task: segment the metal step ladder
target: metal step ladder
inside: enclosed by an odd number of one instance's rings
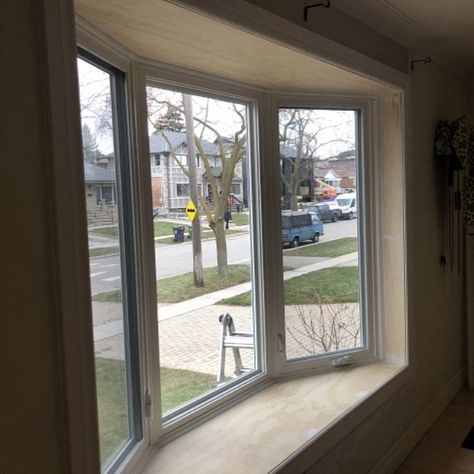
[[[240,333],[236,332],[234,323],[230,313],[219,315],[219,321],[222,325],[222,329],[220,346],[219,367],[217,379],[217,385],[222,384],[225,380],[225,368],[226,348],[232,348],[235,364],[235,375],[238,376],[243,373],[251,371],[252,369],[243,367],[239,349],[254,349],[254,343],[253,334],[249,333]]]

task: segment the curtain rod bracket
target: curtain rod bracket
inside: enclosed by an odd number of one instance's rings
[[[319,7],[321,6],[325,8],[329,8],[331,5],[331,4],[330,0],[326,0],[326,2],[324,3],[320,3],[309,5],[304,7],[304,21],[307,22],[308,20],[308,10],[312,8]]]
[[[431,57],[427,56],[426,58],[419,59],[415,59],[411,61],[411,71],[415,70],[414,69],[415,64],[418,63],[428,64],[432,62]]]

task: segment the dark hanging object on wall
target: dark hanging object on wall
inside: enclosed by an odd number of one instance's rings
[[[454,182],[454,172],[462,169],[463,167],[461,162],[454,149],[453,144],[454,127],[452,122],[444,120],[439,122],[435,132],[434,145],[434,156],[440,159],[448,162],[448,186],[453,186]]]
[[[318,3],[310,5],[304,7],[304,21],[307,22],[308,20],[308,11],[313,8],[320,7],[328,8],[332,5],[331,4],[330,0],[327,0],[323,3]]]
[[[411,71],[415,70],[414,69],[415,64],[419,63],[428,64],[432,62],[431,57],[429,57],[429,56],[425,58],[415,59],[411,61]]]
[[[474,224],[474,128],[467,117],[462,117],[454,121],[440,121],[435,131],[434,148],[434,156],[447,167],[447,190],[443,192],[445,196],[444,215],[444,229],[446,237],[445,244],[448,248],[448,253],[451,271],[453,268],[456,254],[458,273],[461,274],[462,240],[462,222],[461,218],[464,214],[464,225]],[[464,177],[461,193],[461,184],[460,173],[464,169]]]

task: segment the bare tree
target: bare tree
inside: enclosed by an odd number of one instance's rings
[[[110,77],[106,74],[99,71],[95,76],[89,77],[83,74],[80,78],[80,102],[81,118],[83,122],[93,123],[94,129],[96,135],[110,135],[113,129],[112,108]]]
[[[318,303],[310,308],[302,306],[296,306],[297,323],[287,327],[287,332],[297,344],[301,348],[309,354],[315,354],[329,352],[357,347],[360,345],[360,318],[358,305],[349,303],[322,304],[318,294]]]
[[[97,142],[88,125],[85,122],[82,126],[82,136],[83,156],[85,160],[91,163],[96,163],[98,159],[102,156],[98,146]]]
[[[280,150],[280,154],[282,161],[281,176],[285,189],[284,195],[289,196],[291,209],[296,210],[301,180],[307,179],[312,187],[314,161],[318,158],[318,152],[324,147],[337,143],[341,144],[350,142],[341,136],[338,130],[341,125],[327,124],[317,115],[317,110],[309,109],[281,109],[280,114],[280,144],[288,148]],[[334,138],[324,138],[328,131],[332,131]]]
[[[223,276],[228,275],[228,264],[224,214],[227,208],[233,180],[237,164],[241,161],[246,151],[246,130],[245,107],[232,103],[232,112],[238,124],[232,137],[225,136],[209,118],[209,101],[198,114],[194,114],[194,142],[199,156],[203,164],[212,195],[207,201],[203,195],[199,196],[200,205],[207,218],[208,223],[213,232],[216,245],[218,275]],[[181,163],[173,146],[166,133],[162,128],[157,117],[165,111],[184,114],[184,108],[182,103],[174,103],[168,98],[161,96],[159,92],[149,89],[148,94],[149,109],[153,111],[150,118],[151,123],[167,143],[170,155],[189,179],[189,169]],[[212,136],[215,144],[216,152],[211,154],[205,145],[204,134]]]

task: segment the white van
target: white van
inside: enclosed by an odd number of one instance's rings
[[[351,219],[357,216],[357,210],[356,193],[345,193],[337,196],[335,200],[337,203],[341,211],[341,218]]]

